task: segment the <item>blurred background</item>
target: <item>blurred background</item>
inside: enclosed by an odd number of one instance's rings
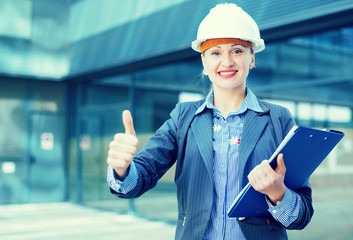
[[[311,177],[315,213],[311,224],[303,231],[290,231],[289,236],[294,239],[353,239],[353,77],[353,0],[235,0],[231,1],[207,0],[0,0],[0,206],[27,204],[67,202],[124,215],[131,215],[149,220],[165,222],[173,228],[177,220],[176,197],[173,167],[160,181],[157,187],[136,200],[122,200],[110,194],[106,181],[106,160],[108,145],[115,133],[123,131],[121,113],[123,109],[131,109],[141,147],[168,117],[170,112],[178,102],[201,99],[209,92],[210,80],[201,77],[202,67],[199,54],[190,49],[191,41],[195,40],[198,25],[212,7],[219,3],[232,2],[237,4],[252,16],[258,24],[267,49],[256,55],[256,69],[252,70],[247,81],[248,85],[257,96],[268,101],[286,106],[291,112],[298,124],[319,128],[335,129],[345,132],[345,137]]]

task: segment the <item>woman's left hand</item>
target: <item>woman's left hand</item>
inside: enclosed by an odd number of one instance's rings
[[[283,154],[279,154],[277,158],[277,167],[274,171],[269,164],[269,160],[265,160],[260,164],[253,169],[248,176],[249,181],[255,190],[267,195],[270,200],[275,203],[282,200],[286,191],[286,187],[284,183],[284,179],[286,170],[283,159]]]

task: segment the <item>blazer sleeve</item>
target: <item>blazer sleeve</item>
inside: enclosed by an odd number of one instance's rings
[[[135,198],[141,196],[143,193],[156,186],[157,182],[176,161],[178,149],[177,148],[177,141],[176,137],[177,131],[177,125],[180,112],[180,104],[177,104],[173,111],[171,112],[170,117],[156,132],[146,143],[141,151],[136,154],[133,159],[138,175],[138,181],[136,187],[127,193],[125,194],[118,193],[112,189],[109,190],[120,198]]]

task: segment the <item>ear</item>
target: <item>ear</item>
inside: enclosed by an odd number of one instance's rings
[[[205,62],[203,53],[201,53],[201,58],[204,69],[205,67]]]
[[[201,58],[203,66],[203,74],[207,76],[208,75],[208,71],[207,73],[205,66],[205,61],[204,56],[205,55],[201,54]]]
[[[249,67],[249,69],[251,69],[255,67],[255,53],[252,53],[251,55],[251,59]]]

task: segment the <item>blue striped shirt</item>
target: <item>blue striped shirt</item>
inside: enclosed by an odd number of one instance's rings
[[[256,97],[249,88],[247,91],[247,95],[238,111],[229,113],[225,119],[213,103],[213,90],[209,93],[204,104],[199,107],[195,114],[202,112],[206,108],[213,109],[213,157],[214,199],[212,208],[211,217],[204,239],[233,239],[240,240],[245,239],[235,218],[229,218],[226,213],[233,201],[240,191],[239,186],[238,166],[239,154],[239,146],[241,142],[241,138],[244,121],[244,114],[249,109],[256,112],[263,112]],[[269,210],[273,216],[285,226],[288,226],[297,219],[300,206],[300,196],[288,189],[286,189],[285,196],[280,205],[273,207],[268,201]]]
[[[122,181],[119,180],[117,175],[114,170],[110,165],[108,165],[107,172],[107,180],[109,187],[115,191],[115,192],[125,194],[134,189],[137,184],[138,180],[138,175],[137,170],[133,161],[132,161],[130,165],[129,173],[126,178]]]
[[[239,149],[239,145],[241,141],[242,129],[244,119],[244,115],[247,110],[259,112],[263,111],[260,106],[256,97],[248,88],[247,95],[239,110],[229,114],[225,119],[213,105],[213,90],[209,93],[204,104],[199,107],[195,114],[199,114],[206,108],[213,109],[213,147],[214,153],[213,157],[214,197],[210,221],[205,235],[205,239],[233,239],[240,240],[244,239],[237,222],[235,218],[229,218],[226,213],[228,209],[239,192],[238,169]],[[280,204],[274,207],[268,202],[270,212],[274,218],[285,226],[288,226],[297,219],[299,212],[301,200],[299,195],[287,188],[283,199]],[[109,165],[107,171],[107,182],[112,189],[119,193],[126,193],[132,190],[136,185],[138,181],[138,172],[132,160],[128,176],[122,182],[118,179],[113,169]]]

